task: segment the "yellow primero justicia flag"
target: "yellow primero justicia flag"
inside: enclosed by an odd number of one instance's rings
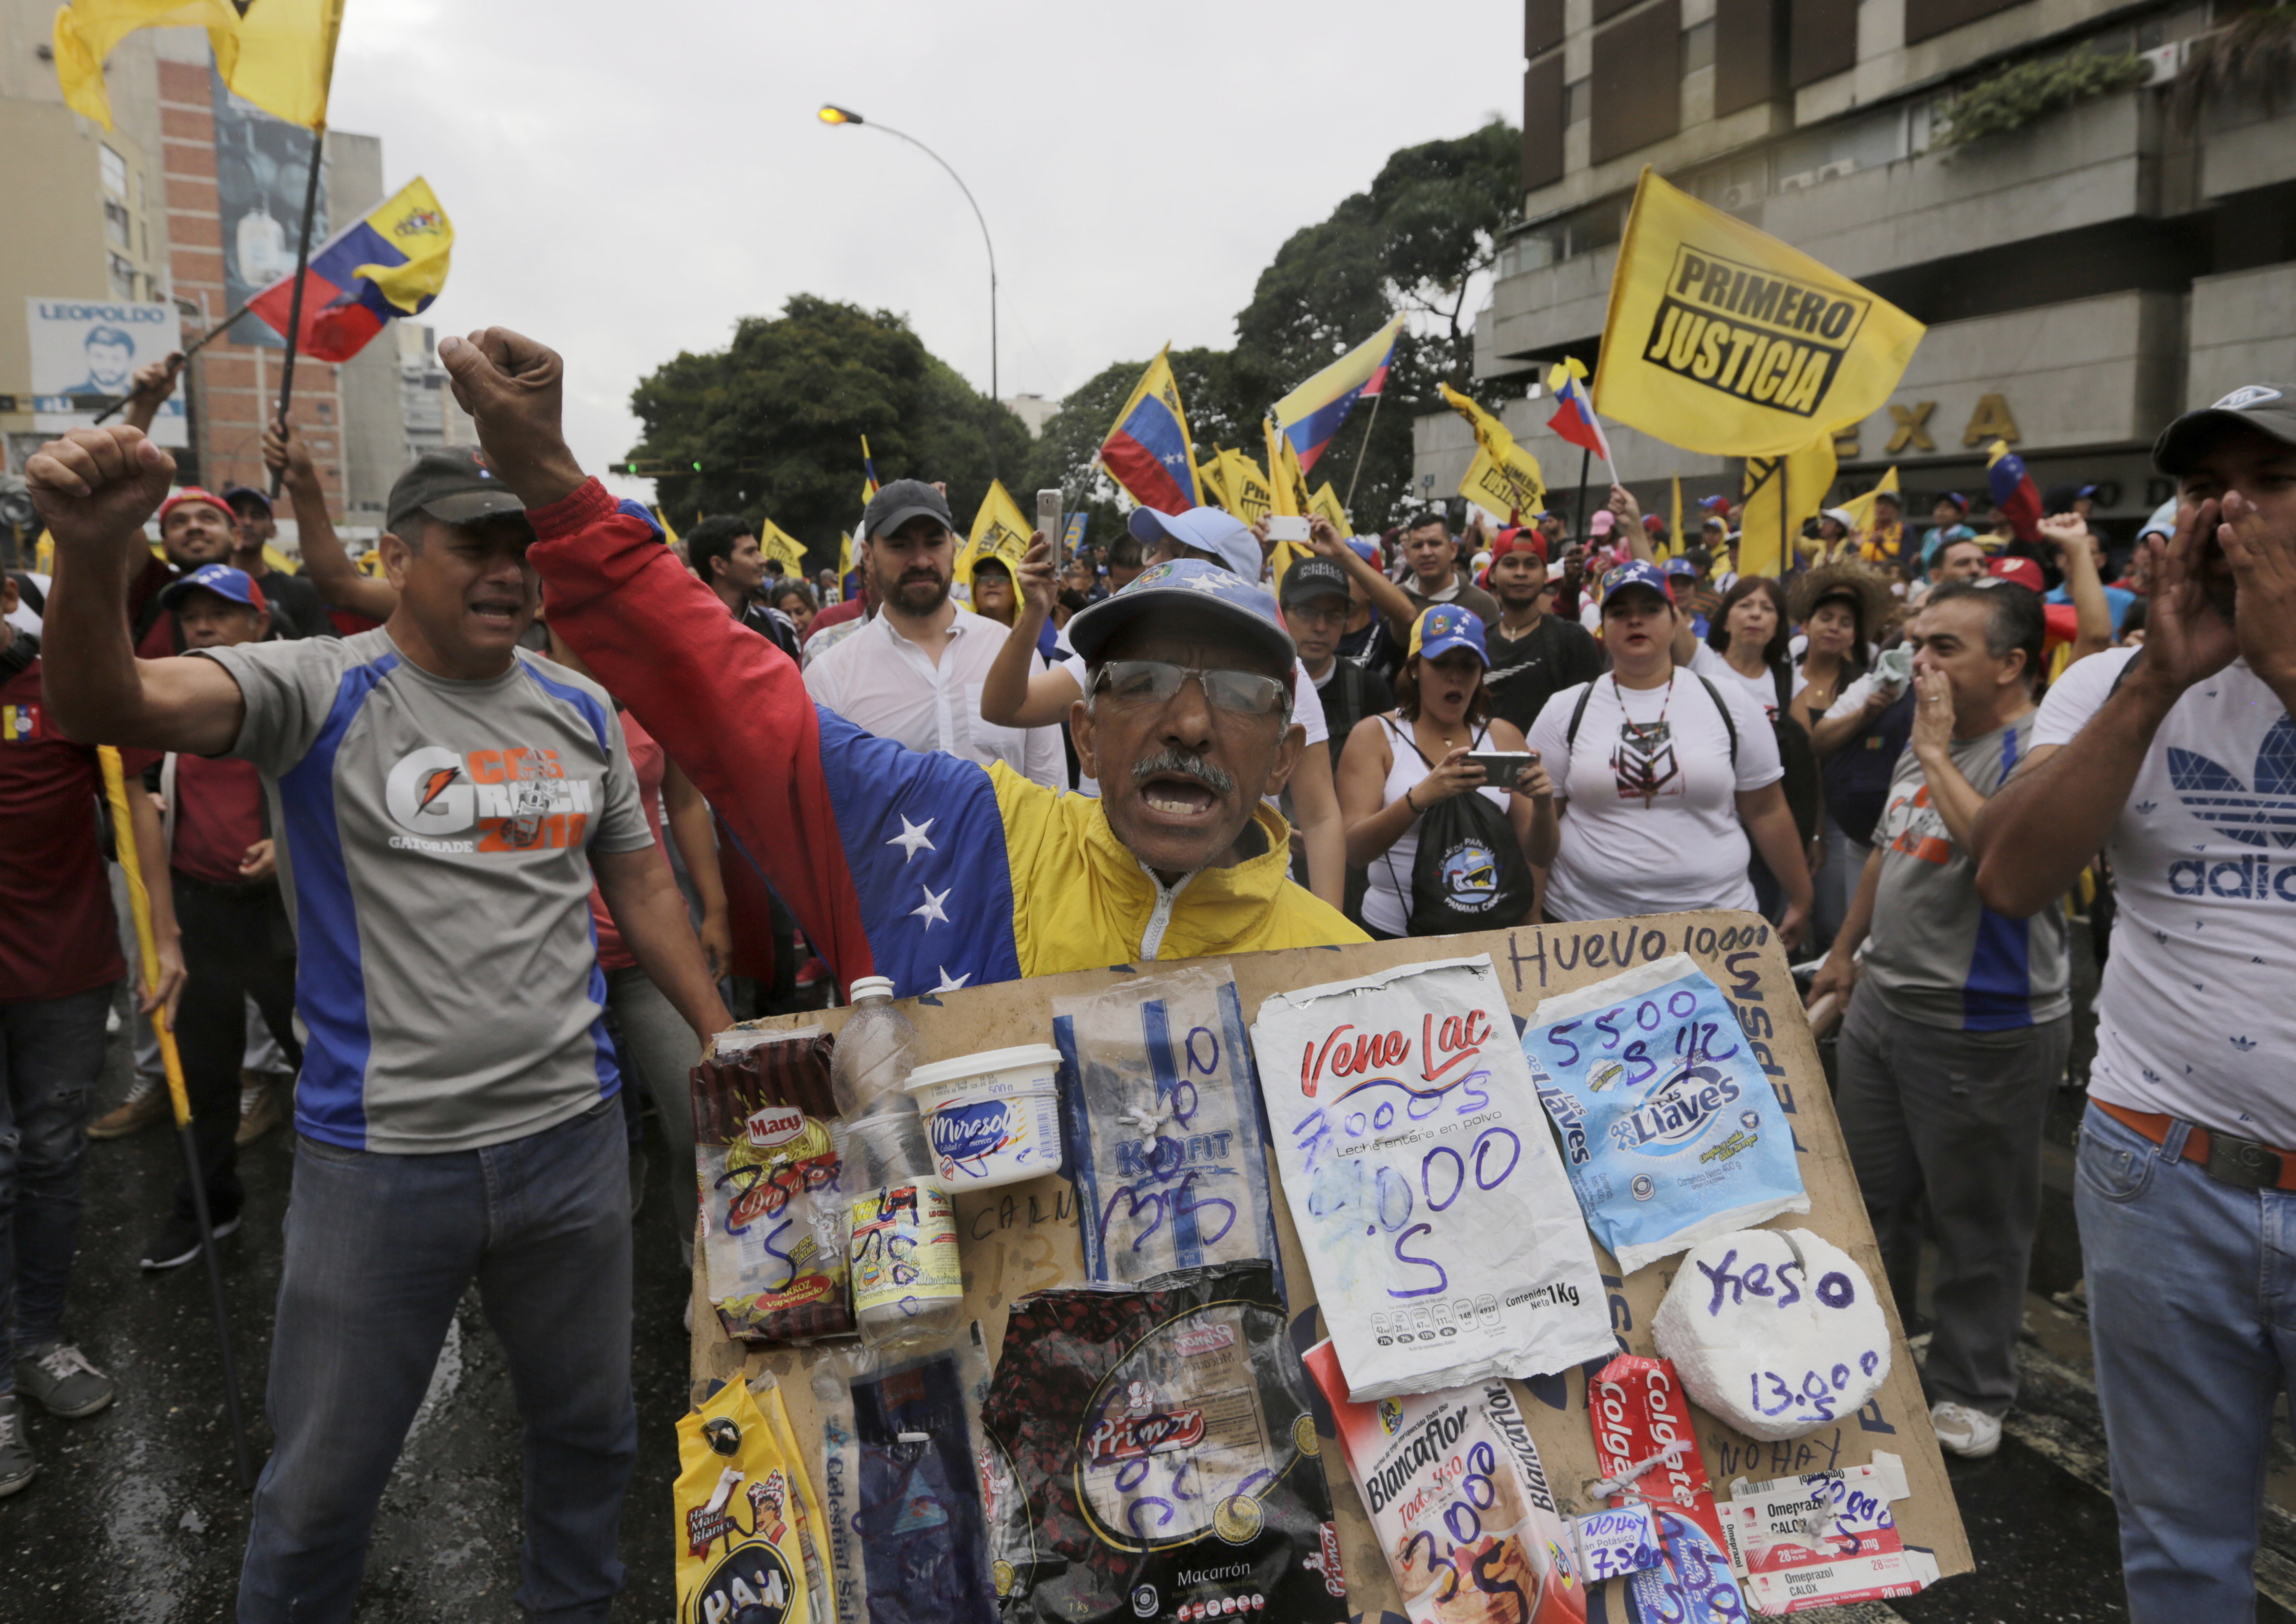
[[[1594,397],[1604,414],[1685,449],[1720,455],[1771,456],[1799,450],[1825,431],[1865,417],[1882,407],[1925,332],[1924,326],[1859,285],[1755,227],[1698,201],[1644,168],[1631,209],[1614,274]]]

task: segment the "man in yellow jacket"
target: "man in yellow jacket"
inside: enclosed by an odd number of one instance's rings
[[[1364,940],[1363,932],[1288,877],[1288,826],[1261,799],[1281,791],[1306,746],[1290,713],[1294,650],[1269,595],[1217,567],[1188,562],[1157,566],[1070,623],[1070,643],[1087,660],[1091,680],[1070,722],[1082,766],[1103,783],[1100,799],[1060,795],[996,766],[904,749],[814,706],[797,668],[775,648],[742,631],[641,518],[625,513],[577,463],[560,431],[562,362],[547,348],[498,328],[439,345],[458,398],[476,419],[488,464],[524,502],[538,540],[531,549],[552,626],[667,749],[726,820],[745,854],[779,890],[843,985],[866,974],[892,976],[900,996],[1108,964]]]

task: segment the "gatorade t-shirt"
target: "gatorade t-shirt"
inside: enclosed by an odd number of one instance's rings
[[[247,717],[232,752],[264,772],[299,943],[297,1006],[311,1033],[296,1099],[299,1132],[347,1148],[408,1154],[464,1151],[539,1133],[612,1095],[619,1081],[601,1017],[604,993],[590,928],[591,850],[635,851],[653,843],[618,718],[596,684],[520,650],[504,676],[478,682],[434,677],[404,659],[384,630],[338,640],[322,638],[201,651],[232,674],[246,697]]]

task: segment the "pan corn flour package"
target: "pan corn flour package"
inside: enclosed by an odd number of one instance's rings
[[[1809,1210],[1792,1138],[1775,1091],[1752,1054],[1723,994],[1687,955],[1674,955],[1543,1002],[1521,1038],[1521,1049],[1536,1068],[1538,1094],[1562,1139],[1569,1175],[1589,1227],[1628,1274],[1710,1237],[1753,1226],[1780,1213]]]
[[[1504,1378],[1545,1375],[1616,1351],[1608,1303],[1578,1204],[1565,1177],[1492,962],[1487,956],[1411,965],[1267,997],[1251,1033],[1281,1181],[1352,1399],[1362,1402]]]
[[[801,1466],[786,1455],[773,1423],[742,1381],[722,1386],[699,1409],[678,1421],[680,1470],[675,1488],[678,1624],[824,1624],[834,1611],[816,1612],[815,1584],[808,1578],[805,1546],[810,1543],[811,1494]]]

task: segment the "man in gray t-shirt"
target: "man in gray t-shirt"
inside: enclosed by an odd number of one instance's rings
[[[382,628],[348,639],[271,644],[138,663],[120,606],[173,463],[132,427],[76,431],[30,459],[27,477],[61,555],[46,619],[48,709],[70,736],[253,761],[265,776],[299,943],[297,1008],[311,1035],[298,1089],[296,1161],[267,1395],[276,1442],[258,1489],[237,1608],[242,1620],[351,1615],[374,1513],[460,1299],[472,1283],[511,1366],[528,1456],[521,1606],[564,1619],[602,1619],[622,1580],[615,1530],[636,1446],[630,1374],[631,1265],[625,1140],[587,903],[594,878],[631,953],[704,1042],[729,1023],[669,870],[656,855],[613,705],[594,684],[517,647],[537,606],[523,504],[469,451],[428,453],[393,486],[381,550],[398,604]]]
[[[1840,1120],[1901,1313],[1912,1316],[1925,1215],[1939,1251],[1932,1284],[1934,1333],[1923,1377],[1940,1445],[1964,1456],[1992,1454],[2017,1388],[2015,1349],[2040,1195],[2040,1144],[2051,1092],[2064,1070],[2070,1034],[2065,922],[2060,910],[2014,920],[1988,909],[1977,893],[1970,833],[1978,812],[2021,759],[2037,716],[2028,685],[2043,649],[2044,622],[2038,596],[2016,585],[1990,579],[1940,586],[1906,632],[1915,653],[1915,719],[1849,914],[1813,985],[1812,997],[1853,990],[1838,1050]]]

